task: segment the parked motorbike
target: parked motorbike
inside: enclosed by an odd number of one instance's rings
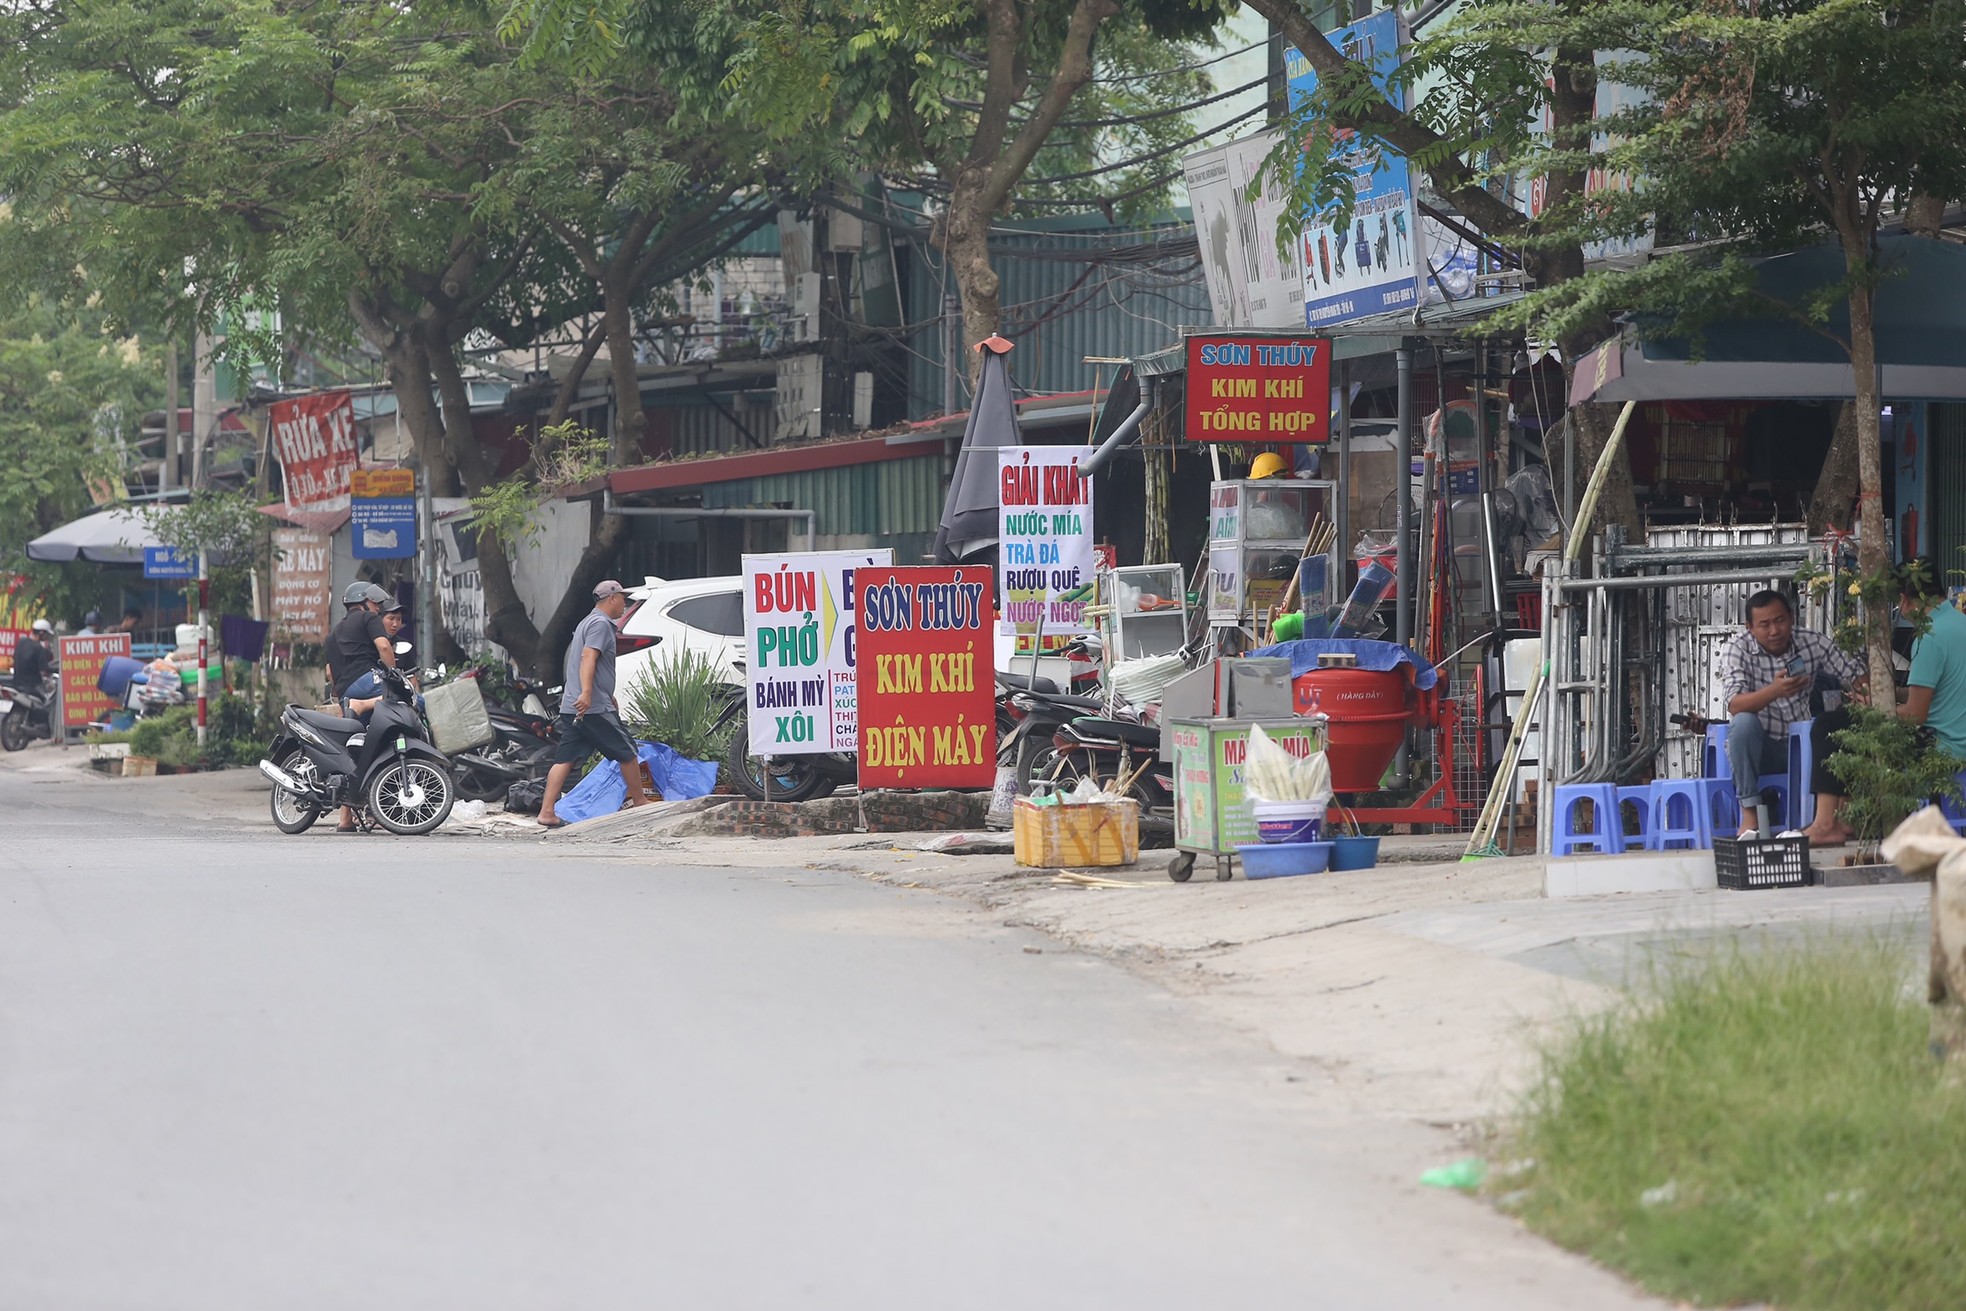
[[[728,688],[720,725],[729,735],[724,771],[738,791],[749,799],[791,802],[810,800],[832,795],[841,785],[857,782],[857,756],[852,753],[820,753],[767,757],[754,756],[749,749],[748,709],[744,688]]]
[[[1174,781],[1172,763],[1161,758],[1161,731],[1158,726],[1099,716],[1080,716],[1058,726],[1048,754],[1040,754],[1033,764],[1038,776],[1068,787],[1084,775],[1108,782],[1124,774],[1131,778],[1125,793],[1139,802],[1143,817],[1172,818]]]
[[[402,670],[381,668],[382,696],[366,727],[359,721],[288,705],[281,717],[281,731],[258,768],[274,785],[269,808],[276,826],[284,833],[301,834],[324,812],[340,805],[354,806],[360,824],[375,823],[395,834],[416,835],[432,832],[449,814],[457,794],[448,760],[430,741],[429,731],[416,706],[416,694]]]
[[[559,740],[558,722],[540,713],[508,707],[486,698],[486,710],[495,735],[492,742],[453,756],[459,795],[466,800],[503,801],[514,783],[543,781],[553,763]],[[544,710],[543,688],[515,679],[525,704]]]
[[[59,675],[50,675],[41,692],[30,692],[13,686],[11,682],[0,682],[0,749],[15,751],[23,749],[38,739],[55,737],[52,720]]]

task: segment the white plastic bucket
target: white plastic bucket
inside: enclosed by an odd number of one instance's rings
[[[1264,843],[1306,843],[1320,840],[1328,802],[1298,801],[1277,802],[1253,801],[1251,807],[1259,840]]]

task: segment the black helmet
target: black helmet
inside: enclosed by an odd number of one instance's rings
[[[357,582],[349,585],[344,591],[341,602],[346,606],[354,606],[363,604],[369,599],[367,593],[371,584]]]
[[[96,627],[102,624],[103,620],[103,616],[99,610],[91,610],[84,615],[84,625],[90,627]]]

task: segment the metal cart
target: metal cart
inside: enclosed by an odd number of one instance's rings
[[[1234,876],[1237,845],[1258,841],[1244,782],[1244,763],[1251,724],[1260,724],[1268,735],[1294,753],[1320,749],[1319,721],[1308,716],[1280,719],[1243,719],[1225,718],[1175,719],[1169,726],[1175,786],[1175,856],[1168,866],[1169,877],[1178,883],[1190,880],[1198,855],[1210,856],[1218,882]]]

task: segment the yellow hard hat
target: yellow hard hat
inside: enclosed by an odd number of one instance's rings
[[[1263,452],[1256,457],[1250,467],[1249,478],[1253,480],[1280,476],[1289,472],[1289,467],[1282,455],[1274,452]]]

